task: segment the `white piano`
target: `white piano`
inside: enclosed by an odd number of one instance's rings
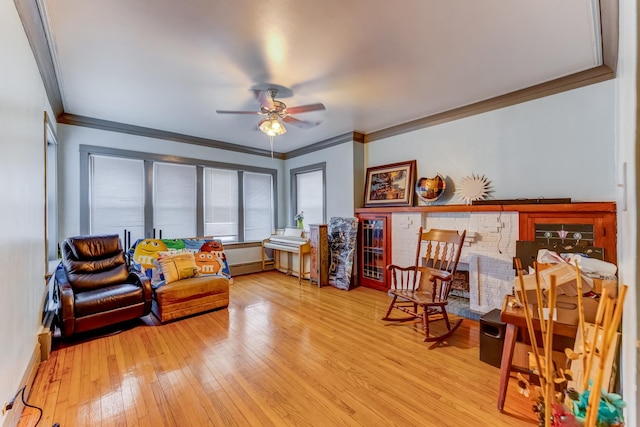
[[[298,262],[298,278],[300,283],[304,275],[310,272],[305,270],[305,254],[310,254],[310,245],[309,240],[305,237],[302,229],[292,228],[286,228],[283,230],[281,229],[267,239],[264,239],[262,243],[262,271],[268,265],[274,265],[275,269],[285,272],[288,274],[293,274],[291,257],[287,265],[287,269],[281,268],[280,257],[280,252],[286,252],[290,254],[297,254]],[[265,249],[273,249],[273,261],[269,260],[265,255]]]

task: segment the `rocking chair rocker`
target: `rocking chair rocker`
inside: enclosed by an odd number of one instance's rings
[[[462,323],[462,319],[458,319],[453,325],[449,320],[446,308],[454,274],[456,270],[465,236],[466,229],[460,234],[454,230],[442,230],[434,229],[424,232],[420,227],[416,255],[415,266],[403,267],[389,264],[386,268],[391,272],[392,286],[389,292],[393,297],[386,314],[382,320],[401,322],[418,319],[422,319],[425,336],[424,342],[435,342],[428,348],[432,349],[452,335]],[[447,330],[443,335],[430,336],[430,321],[444,320]],[[410,315],[407,317],[396,318],[389,316],[394,308]],[[422,266],[418,266],[422,246],[426,247],[423,258]]]

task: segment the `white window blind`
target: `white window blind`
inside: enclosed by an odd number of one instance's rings
[[[144,236],[144,162],[139,160],[96,155],[90,155],[90,173],[90,216],[89,220],[90,234],[119,234],[122,242],[124,242],[124,229],[130,230],[132,242]]]
[[[157,239],[162,233],[162,238],[176,238],[195,237],[197,233],[196,197],[196,167],[192,165],[187,165],[156,162],[154,166],[154,197],[153,201],[154,223]]]
[[[321,169],[308,172],[300,173],[296,174],[296,197],[297,205],[294,215],[304,211],[304,229],[309,230],[308,224],[319,224],[324,222],[324,201],[323,172]],[[294,218],[290,218],[290,223],[296,224]]]
[[[268,237],[272,234],[274,221],[273,192],[272,175],[246,172],[243,175],[244,201],[244,241],[259,241]]]
[[[204,216],[204,233],[208,236],[213,236],[224,241],[238,241],[239,220],[238,191],[238,172],[233,170],[226,170],[209,168],[205,168],[204,189],[204,207],[205,211]]]

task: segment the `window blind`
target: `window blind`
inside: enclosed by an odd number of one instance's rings
[[[154,162],[153,210],[154,226],[157,232],[156,237],[159,237],[160,230],[163,238],[178,238],[195,237],[197,233],[196,200],[196,166],[188,165]]]
[[[139,160],[97,155],[90,155],[90,193],[89,208],[90,212],[89,225],[91,234],[119,234],[124,243],[124,229],[130,230],[132,241],[144,237],[144,162]]]
[[[224,241],[238,241],[239,220],[238,187],[238,172],[233,170],[228,170],[209,168],[205,168],[204,191],[204,207],[205,211],[204,216],[204,231],[206,236],[213,236]]]
[[[294,215],[304,211],[304,218],[303,223],[305,229],[309,229],[308,224],[319,224],[324,222],[324,207],[323,170],[312,171],[296,174],[296,189],[297,205]],[[294,219],[290,218],[290,223],[295,223]]]
[[[272,175],[246,172],[243,174],[244,202],[244,237],[245,241],[260,241],[272,235],[274,223],[273,192]]]

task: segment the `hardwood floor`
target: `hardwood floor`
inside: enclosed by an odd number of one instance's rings
[[[382,426],[391,425],[414,426],[512,426],[536,424],[529,400],[518,393],[514,382],[510,387],[504,414],[496,410],[499,370],[479,360],[479,323],[467,319],[445,346],[430,350],[413,323],[392,326],[381,320],[390,301],[385,293],[361,287],[347,292],[331,287],[318,288],[276,271],[236,277],[231,289],[231,302],[228,308],[161,325],[152,317],[145,318],[134,327],[115,334],[59,344],[47,361],[42,363],[28,401],[45,409],[40,427],[59,422],[61,426],[236,426],[289,425],[320,426]],[[37,410],[26,408],[18,426],[33,426],[37,418]]]

